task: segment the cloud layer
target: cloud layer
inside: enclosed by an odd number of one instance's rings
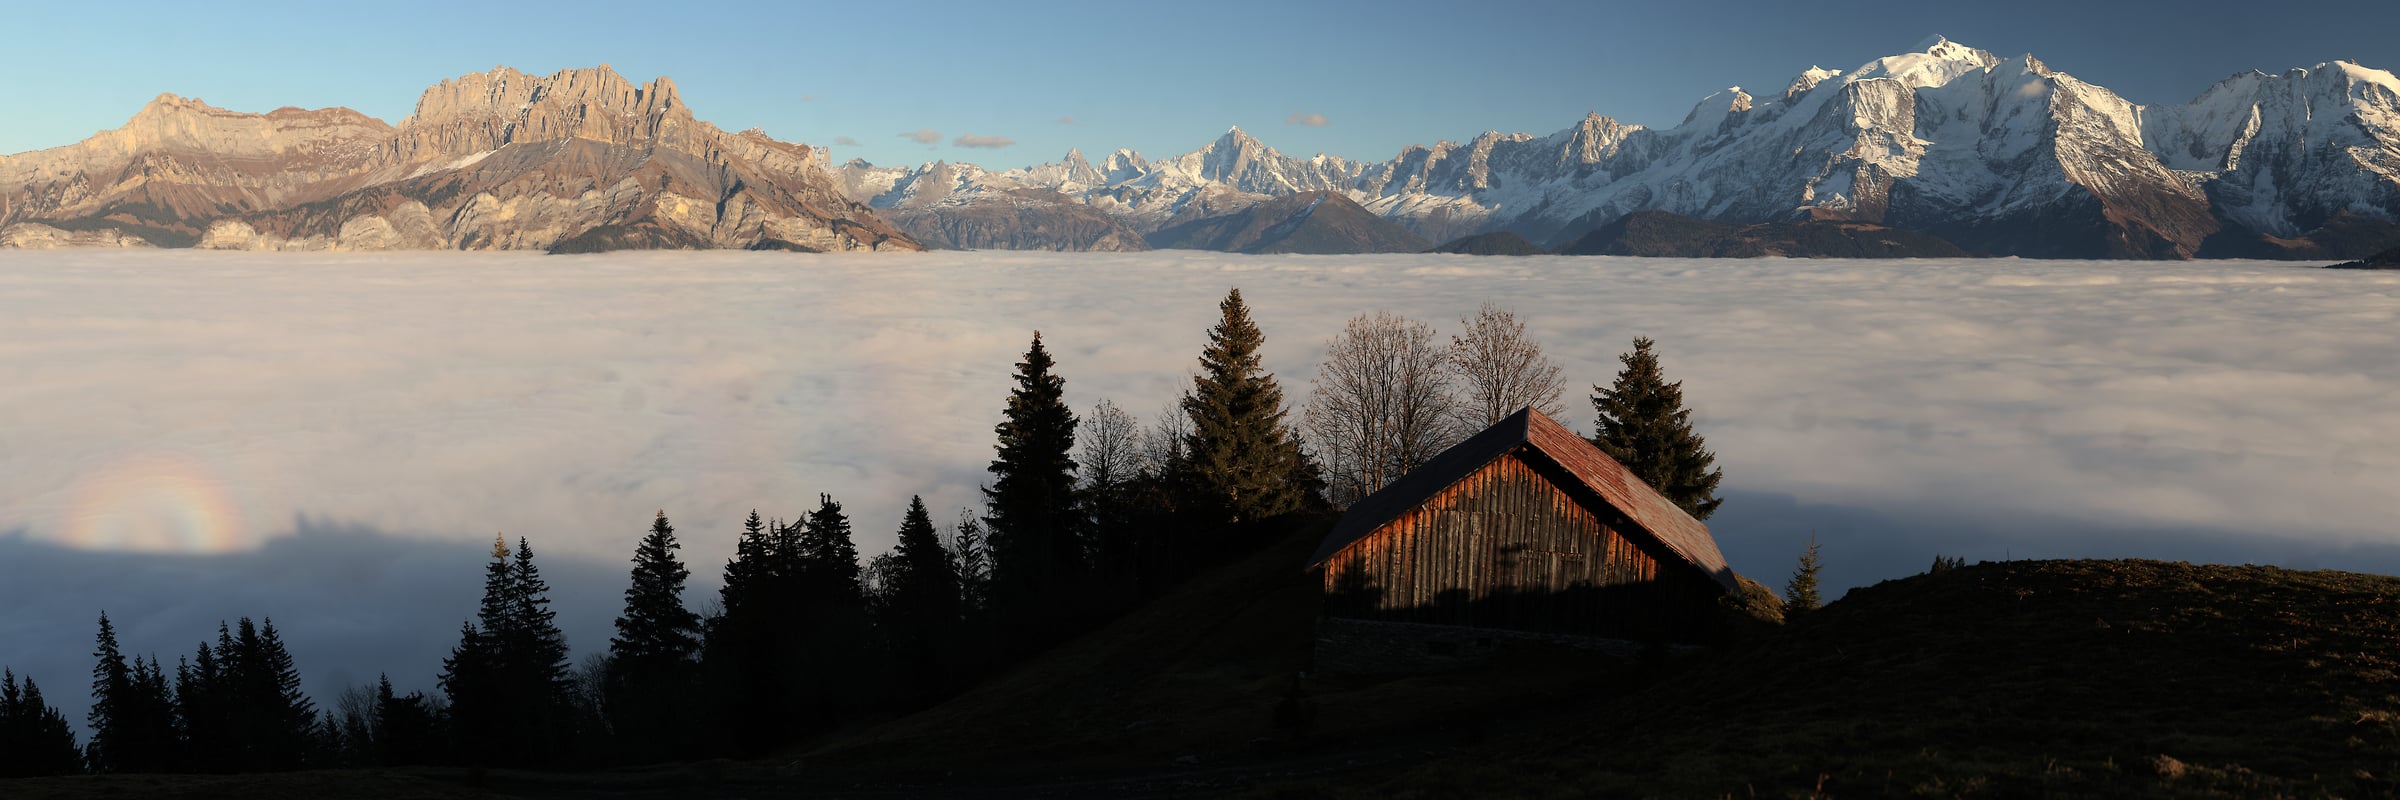
[[[1327,338],[1355,313],[1386,308],[1451,329],[1485,299],[1512,306],[1561,363],[1575,392],[1608,379],[1633,336],[1653,336],[1725,470],[1730,501],[1714,526],[1736,568],[1778,585],[1811,528],[1828,541],[1829,583],[1841,587],[1916,570],[1936,552],[1982,558],[2116,554],[2400,570],[2391,523],[2400,513],[2400,364],[2390,357],[2391,330],[2400,329],[2400,278],[2283,264],[1988,261],[1701,261],[1539,257],[942,253],[911,256],[653,253],[561,258],[519,254],[263,255],[185,252],[8,253],[0,264],[0,549],[0,561],[83,565],[0,574],[0,663],[88,651],[91,618],[104,606],[170,662],[220,616],[273,613],[299,648],[337,628],[411,644],[374,653],[421,687],[474,597],[475,565],[494,532],[530,536],[542,554],[611,580],[658,508],[677,521],[698,590],[711,590],[744,513],[795,516],[830,491],[853,512],[863,554],[887,549],[908,496],[922,493],[943,520],[977,499],[1012,363],[1040,328],[1079,410],[1107,397],[1146,421],[1180,391],[1225,289],[1241,286],[1267,335],[1266,362],[1299,402]],[[410,543],[401,559],[371,548],[303,547],[306,516]],[[599,647],[620,586],[607,585],[568,622],[579,647]],[[89,668],[76,656],[35,676],[63,690]],[[302,670],[327,677],[332,651],[313,649]],[[374,581],[326,580],[325,574],[389,569]],[[1571,396],[1569,422],[1589,430],[1588,405]],[[144,578],[159,563],[191,578]],[[130,546],[166,553],[77,555]]]
[[[907,139],[920,144],[932,145],[941,142],[942,134],[929,128],[897,134],[897,138]]]
[[[1312,113],[1294,112],[1286,118],[1285,123],[1313,127],[1322,127],[1328,125],[1329,121],[1323,113]]]

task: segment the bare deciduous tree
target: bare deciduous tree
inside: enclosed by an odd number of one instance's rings
[[[1108,400],[1103,398],[1081,422],[1078,433],[1081,450],[1077,459],[1081,467],[1086,488],[1097,491],[1111,489],[1132,479],[1137,471],[1141,445],[1135,419]]]
[[[1142,432],[1139,447],[1137,468],[1144,473],[1153,476],[1164,475],[1178,462],[1184,458],[1186,444],[1192,434],[1192,426],[1189,416],[1182,408],[1179,401],[1171,401],[1159,413],[1150,427]]]
[[[1330,498],[1338,506],[1353,503],[1421,465],[1457,440],[1456,403],[1449,391],[1448,352],[1437,344],[1433,327],[1386,311],[1357,316],[1329,343],[1325,361],[1320,365],[1303,423],[1327,473]]]
[[[1547,416],[1563,417],[1561,368],[1551,361],[1536,342],[1526,336],[1524,324],[1511,310],[1486,302],[1473,317],[1463,319],[1465,334],[1453,337],[1448,362],[1462,392],[1461,410],[1467,424],[1479,430],[1529,405]]]

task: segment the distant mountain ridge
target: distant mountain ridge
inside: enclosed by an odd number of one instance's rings
[[[768,248],[816,250],[917,250],[920,246],[844,195],[825,168],[823,150],[750,132],[727,133],[694,118],[670,79],[635,85],[605,66],[532,76],[503,67],[446,81],[425,91],[413,114],[395,127],[347,109],[281,109],[265,114],[238,113],[163,94],[122,127],[69,146],[0,158],[0,246],[93,245],[275,250],[548,249],[574,240],[586,246]]]
[[[1252,222],[1292,211],[1287,203],[1234,219],[1267,202],[1328,192],[1344,200],[1301,235],[1311,251],[1384,252],[1406,243],[1509,232],[1554,251],[1645,211],[1744,228],[1641,222],[1648,250],[1730,254],[1931,253],[1941,241],[1970,254],[2081,258],[2359,258],[2400,245],[2400,77],[2348,62],[2228,77],[2185,105],[2140,106],[2027,55],[2007,59],[1935,36],[1915,49],[1843,71],[1810,67],[1772,93],[1731,87],[1702,99],[1674,128],[1650,129],[1594,114],[1547,136],[1489,131],[1462,142],[1409,147],[1384,162],[1284,155],[1237,126],[1195,151],[1155,159],[1126,149],[1002,171],[942,160],[905,168],[831,162],[823,148],[719,129],[694,117],[668,78],[637,85],[604,66],[533,76],[503,67],[438,83],[397,126],[343,108],[242,113],[163,94],[119,128],[67,146],[0,158],[0,247],[183,246],[223,249],[495,249],[744,248],[821,251],[962,248],[1125,251],[1165,246],[1253,249]],[[1657,238],[1675,230],[1713,239],[1672,243]]]
[[[2355,257],[2400,244],[2400,77],[2340,60],[2277,74],[2254,72],[2231,76],[2186,105],[2141,106],[2026,55],[2008,59],[1935,36],[1913,50],[1842,71],[1811,67],[1774,92],[1755,95],[1736,86],[1704,98],[1676,127],[1657,131],[1595,114],[1548,136],[1491,131],[1460,143],[1413,146],[1384,162],[1287,157],[1236,127],[1195,152],[1155,160],[1121,149],[1094,166],[1077,151],[1058,162],[998,172],[960,163],[884,168],[856,160],[836,168],[853,198],[880,209],[907,206],[924,216],[956,213],[1019,188],[1052,191],[1148,232],[1211,208],[1218,214],[1270,197],[1334,190],[1431,241],[1505,230],[1554,247],[1635,212],[1655,211],[1736,224],[1824,220],[1874,225],[1931,235],[1980,254],[2086,258]]]

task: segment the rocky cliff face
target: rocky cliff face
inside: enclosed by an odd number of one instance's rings
[[[919,249],[916,243],[844,196],[815,149],[749,132],[730,134],[695,118],[665,77],[637,86],[604,66],[535,77],[505,68],[449,80],[424,92],[413,114],[396,128],[344,109],[240,114],[163,96],[124,127],[72,146],[0,159],[0,228],[33,223],[56,229],[109,230],[154,244],[224,249],[549,249],[571,241],[650,246],[801,249],[818,251]]]

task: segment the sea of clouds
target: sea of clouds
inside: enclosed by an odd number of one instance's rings
[[[652,253],[569,257],[509,254],[253,255],[187,252],[0,253],[0,663],[40,677],[79,716],[94,617],[107,608],[134,652],[185,655],[225,617],[274,616],[319,700],[384,670],[403,688],[426,688],[478,596],[481,562],[495,533],[529,537],[553,583],[562,622],[579,651],[604,648],[633,544],[663,508],[681,532],[698,602],[711,594],[743,515],[798,516],[829,492],[851,512],[864,554],[887,549],[909,496],[920,493],[944,520],[977,503],[1013,364],[1040,329],[1079,411],[1106,397],[1147,422],[1182,390],[1225,290],[1240,286],[1267,336],[1265,359],[1298,405],[1326,342],[1349,316],[1382,308],[1433,322],[1445,335],[1485,300],[1512,307],[1567,371],[1571,425],[1589,431],[1588,385],[1609,381],[1632,337],[1653,336],[1725,471],[1726,507],[1710,522],[1735,568],[1778,587],[1811,534],[1822,543],[1835,590],[1920,571],[1936,552],[1978,559],[2120,555],[2400,572],[2400,277],[2256,262],[1861,261],[993,253],[838,255]]]

